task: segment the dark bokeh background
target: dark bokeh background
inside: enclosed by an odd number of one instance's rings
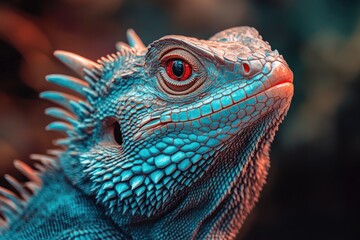
[[[295,73],[295,94],[291,108],[274,142],[271,153],[272,165],[268,180],[259,202],[242,229],[239,239],[360,239],[360,179],[359,175],[360,165],[360,3],[348,0],[237,0],[180,0],[176,1],[162,0],[138,1],[106,0],[0,0],[0,174],[9,173],[18,176],[12,165],[12,159],[18,158],[28,161],[28,154],[35,152],[42,153],[51,146],[51,140],[59,136],[54,133],[47,133],[42,128],[52,120],[43,115],[44,108],[50,104],[37,98],[40,91],[54,87],[45,82],[44,75],[51,73],[69,73],[51,54],[56,48],[71,51],[94,60],[101,56],[115,51],[114,46],[116,41],[124,41],[126,28],[134,28],[147,44],[164,35],[177,34],[206,38],[223,29],[240,25],[254,26],[273,47],[283,55]],[[1,179],[1,185],[9,186]]]

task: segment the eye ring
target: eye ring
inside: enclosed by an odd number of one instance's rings
[[[202,85],[206,78],[206,71],[202,63],[198,59],[197,57],[190,52],[186,50],[177,48],[167,51],[163,54],[159,56],[161,56],[159,60],[160,64],[159,66],[160,68],[157,74],[158,83],[161,89],[168,94],[173,95],[184,95],[189,94],[193,92]]]

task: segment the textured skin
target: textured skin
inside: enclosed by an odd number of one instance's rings
[[[84,80],[62,75],[51,75],[47,77],[49,81],[68,88],[80,94],[81,98],[61,93],[49,92],[42,93],[41,97],[56,102],[68,110],[49,108],[46,113],[65,121],[50,123],[46,129],[64,132],[67,138],[57,141],[65,150],[50,151],[49,155],[33,155],[40,163],[35,171],[19,162],[15,165],[31,180],[24,192],[24,184],[17,184],[21,199],[1,187],[0,205],[6,221],[0,221],[1,239],[210,239],[231,239],[235,237],[245,219],[257,200],[269,167],[269,146],[280,123],[288,110],[293,93],[292,72],[277,51],[272,51],[269,44],[263,41],[255,29],[247,27],[239,27],[223,31],[206,40],[173,35],[164,37],[145,47],[132,30],[128,32],[130,47],[122,42],[117,45],[119,52],[94,63],[73,54],[58,52],[57,57],[81,75]],[[166,74],[166,62],[170,59],[184,59],[192,66],[192,75],[187,86],[178,87]]]

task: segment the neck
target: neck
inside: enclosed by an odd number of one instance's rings
[[[236,235],[247,215],[253,207],[258,198],[261,189],[266,177],[269,165],[268,150],[269,152],[268,144],[271,140],[264,132],[267,121],[264,121],[262,125],[244,131],[226,149],[214,156],[214,164],[207,169],[203,177],[183,193],[182,196],[175,199],[171,202],[171,207],[160,216],[150,219],[142,219],[136,222],[124,222],[120,215],[117,216],[113,215],[113,219],[121,228],[135,239],[143,238],[148,239],[198,239],[219,237],[223,238],[232,237]]]

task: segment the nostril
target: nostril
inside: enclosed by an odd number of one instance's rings
[[[116,121],[113,125],[113,132],[114,138],[117,144],[122,145],[123,143],[123,139],[121,131],[120,124]]]
[[[246,75],[247,74],[250,72],[250,68],[249,64],[245,63],[242,64],[243,70],[243,71]]]

